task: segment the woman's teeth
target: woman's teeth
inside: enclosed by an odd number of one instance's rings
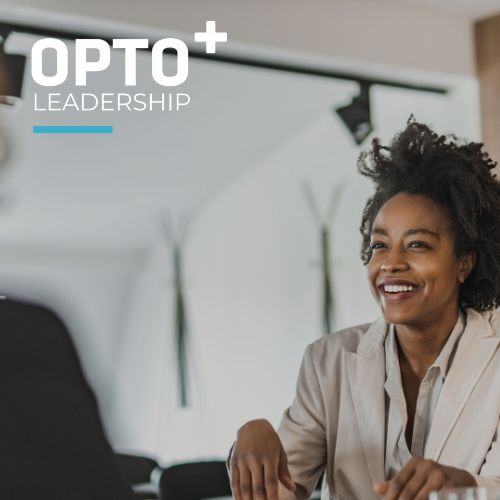
[[[404,292],[416,290],[416,287],[409,286],[403,285],[384,285],[384,291],[388,293],[393,293]]]

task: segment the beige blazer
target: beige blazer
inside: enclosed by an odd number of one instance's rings
[[[382,317],[373,323],[350,328],[334,333],[311,344],[306,350],[298,378],[296,397],[291,407],[286,410],[278,431],[287,454],[290,473],[298,487],[295,493],[290,493],[280,485],[280,499],[304,500],[310,496],[322,472],[326,468],[326,484],[323,489],[323,500],[330,498],[348,500],[379,499],[373,491],[373,484],[384,481],[385,439],[385,365],[384,342],[388,324]],[[500,443],[499,428],[500,404],[500,313],[495,311],[479,313],[467,308],[467,324],[437,404],[424,457],[466,470],[473,474],[480,485],[500,485]]]

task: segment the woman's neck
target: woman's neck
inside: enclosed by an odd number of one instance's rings
[[[425,375],[429,367],[433,364],[441,352],[457,321],[458,313],[458,304],[448,308],[444,311],[440,311],[439,315],[414,325],[404,324],[398,324],[394,326],[399,348],[400,362],[407,363],[413,372],[419,375],[422,380]]]

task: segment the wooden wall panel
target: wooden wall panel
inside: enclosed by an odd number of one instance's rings
[[[482,138],[486,149],[493,160],[499,162],[499,166],[495,170],[498,176],[500,173],[500,14],[475,23],[475,44],[477,76],[479,80]]]

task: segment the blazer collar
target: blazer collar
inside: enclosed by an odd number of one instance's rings
[[[373,322],[365,333],[357,348],[357,354],[364,358],[364,357],[369,356],[377,352],[384,344],[385,338],[389,324],[382,315],[374,322]]]
[[[364,357],[376,352],[384,343],[389,324],[381,315],[375,322],[373,322],[365,333],[357,348],[357,353]],[[466,326],[465,330],[469,335],[473,335],[478,341],[485,338],[493,337],[494,335],[489,319],[492,312],[479,313],[469,308],[464,311],[466,315]]]

